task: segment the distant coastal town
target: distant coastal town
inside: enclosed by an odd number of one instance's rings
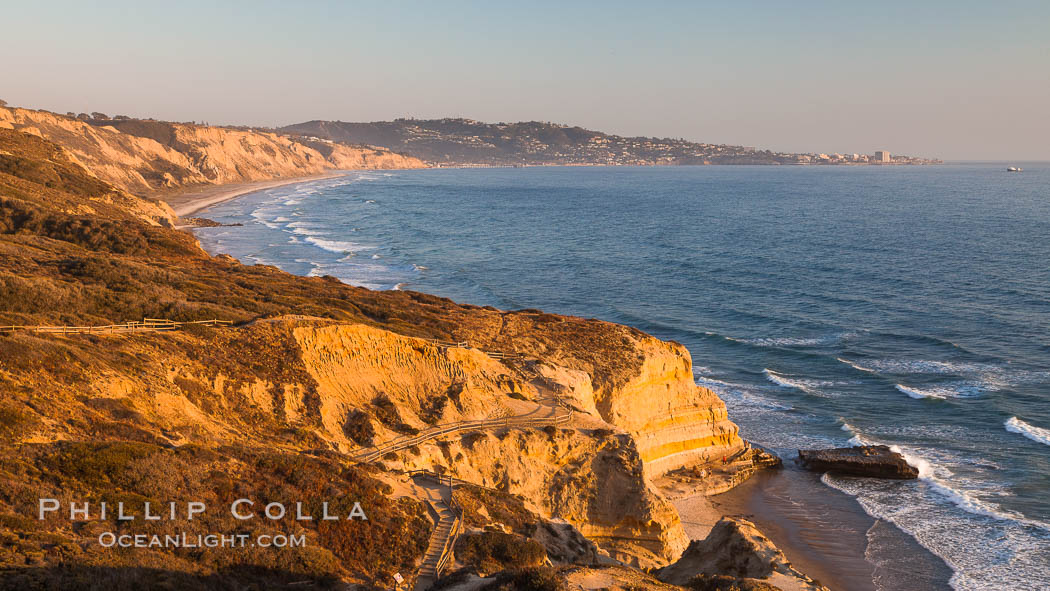
[[[400,119],[387,122],[357,123],[319,120],[277,128],[278,133],[293,135],[310,142],[335,142],[381,146],[425,160],[435,166],[530,166],[563,165],[593,166],[666,165],[920,165],[941,163],[936,159],[892,154],[887,150],[879,149],[870,154],[850,153],[795,153],[766,150],[753,147],[693,142],[679,138],[627,137],[547,122],[485,123],[469,119],[448,118],[432,120]]]

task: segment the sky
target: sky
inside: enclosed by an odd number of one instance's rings
[[[875,150],[956,160],[1050,160],[1050,2],[889,1],[789,2],[549,2],[239,1],[35,2],[0,0],[0,98],[13,105],[63,112],[99,112],[169,120],[271,126],[317,119],[360,121],[457,116],[491,122],[533,120],[570,124],[617,134],[669,137],[798,152],[871,153]]]

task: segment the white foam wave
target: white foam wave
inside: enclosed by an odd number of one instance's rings
[[[907,463],[919,470],[919,478],[933,478],[936,472],[934,465],[923,457],[908,452],[899,446],[895,445],[891,445],[890,450],[902,455]],[[944,469],[949,477],[951,472]]]
[[[250,212],[250,215],[254,220],[270,229],[279,229],[282,227],[269,219],[273,216],[273,211],[264,207],[260,207]]]
[[[792,406],[779,403],[754,393],[745,386],[728,382],[705,376],[697,376],[695,380],[696,384],[714,391],[721,397],[751,407],[777,411],[786,411],[793,410]]]
[[[714,387],[718,386],[725,387],[735,387],[736,385],[732,383],[701,375],[695,378],[697,384],[709,387]]]
[[[1003,589],[1049,588],[1050,575],[1045,568],[1045,548],[1050,536],[1047,532],[1032,530],[1019,523],[988,518],[969,511],[957,511],[958,506],[949,500],[935,486],[923,486],[923,479],[918,487],[907,483],[879,483],[859,478],[841,477],[825,474],[821,479],[826,485],[856,497],[865,512],[877,519],[885,520],[896,525],[937,556],[943,558],[953,572],[949,585],[957,591],[996,591]]]
[[[944,466],[934,463],[914,450],[897,445],[889,445],[891,451],[901,454],[907,463],[919,471],[919,479],[939,495],[966,512],[999,520],[1004,520],[1045,530],[1050,533],[1050,524],[1027,518],[1021,514],[980,499],[971,493],[951,485],[950,481],[958,480],[951,470]],[[863,445],[878,444],[857,435],[856,439],[864,441]]]
[[[812,395],[823,396],[821,389],[827,387],[835,385],[835,382],[806,379],[795,377],[789,377],[778,373],[764,367],[763,371],[767,380],[779,386],[789,388],[797,389]]]
[[[841,358],[836,358],[836,360],[840,362],[850,366],[857,370],[869,373],[877,373],[876,370],[871,368],[862,366],[854,362]]]
[[[366,248],[355,243],[344,241],[329,240],[318,238],[314,236],[308,236],[305,241],[317,247],[330,252],[341,254],[348,254]]]
[[[821,338],[782,337],[784,338],[766,338],[748,339],[743,341],[753,345],[774,347],[781,346],[813,346],[822,344],[828,342],[825,338]]]
[[[285,227],[291,229],[292,233],[305,236],[322,236],[326,234],[311,227],[310,223],[304,222],[292,222]]]
[[[265,219],[257,217],[253,215],[252,217],[259,223],[263,225],[272,230],[277,230],[282,229],[280,225],[273,223]]]
[[[428,267],[421,265],[415,264],[413,263],[412,265],[415,270],[419,271],[423,271],[428,269]]]
[[[764,367],[763,371],[768,380],[780,386],[792,388],[803,389],[804,391],[804,386],[799,382],[793,381]]]
[[[855,333],[846,332],[816,337],[771,337],[747,339],[736,339],[729,336],[730,340],[733,340],[759,346],[773,347],[794,346],[815,346],[831,344],[853,336]]]
[[[859,370],[871,373],[915,374],[924,375],[950,375],[962,377],[968,382],[968,388],[972,390],[996,391],[1018,385],[1050,382],[1050,372],[1008,368],[992,364],[956,361],[914,360],[891,359],[887,360],[865,360],[864,365],[842,358],[836,359]]]
[[[940,399],[946,399],[948,396],[943,395],[942,393],[931,390],[922,390],[917,388],[913,388],[899,384],[895,384],[896,389],[912,398],[917,399],[933,398]]]
[[[908,463],[919,469],[919,478],[928,484],[932,489],[958,507],[966,512],[999,520],[1012,522],[1050,532],[1050,524],[1034,519],[1030,519],[1019,513],[1005,509],[993,503],[984,501],[969,493],[950,485],[945,477],[937,474],[943,469],[915,455],[903,452],[896,446],[891,446],[892,450],[902,454]]]
[[[897,390],[915,399],[933,399],[946,400],[956,398],[961,398],[972,397],[978,395],[979,389],[973,385],[966,383],[953,384],[923,388],[919,388],[897,383],[895,386]]]
[[[1010,432],[1020,434],[1029,439],[1046,445],[1050,445],[1050,429],[1040,428],[1027,423],[1014,416],[1007,420],[1004,424],[1006,430]]]
[[[876,444],[875,442],[863,436],[857,429],[847,422],[843,420],[843,423],[841,427],[842,430],[852,435],[848,442],[849,446],[863,446]]]

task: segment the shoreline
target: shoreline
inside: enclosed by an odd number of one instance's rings
[[[713,524],[716,515],[737,516],[753,522],[784,554],[794,567],[835,591],[874,591],[906,589],[910,591],[951,591],[949,580],[954,573],[946,563],[893,524],[872,517],[865,512],[856,498],[829,487],[820,481],[820,475],[792,467],[786,464],[781,468],[760,471],[744,482],[724,493],[701,499],[690,497],[673,502],[690,537]]]
[[[250,193],[293,184],[343,177],[347,172],[334,172],[298,177],[262,180],[243,183],[232,183],[213,185],[199,186],[182,190],[175,190],[169,193],[152,194],[151,198],[167,203],[172,209],[178,218],[185,218],[210,207]]]

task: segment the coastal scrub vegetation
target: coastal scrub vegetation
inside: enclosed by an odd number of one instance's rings
[[[38,589],[59,588],[89,572],[99,572],[119,586],[151,584],[153,577],[196,580],[195,589],[226,589],[234,581],[273,584],[307,580],[325,584],[341,573],[363,581],[386,577],[399,570],[410,571],[424,553],[432,526],[420,501],[389,498],[390,487],[374,479],[366,469],[332,457],[312,457],[233,446],[211,449],[190,445],[172,449],[141,442],[81,442],[23,445],[16,451],[7,447],[0,452],[0,498],[6,508],[0,516],[0,588]],[[284,534],[306,536],[304,548],[220,548],[202,552],[189,548],[99,552],[93,538],[106,531],[135,534],[234,532],[251,536]],[[123,502],[126,513],[142,516],[147,501],[166,521],[119,521],[112,509],[106,519],[99,519],[98,509],[104,500],[112,508]],[[235,520],[228,507],[239,498],[253,499],[256,517],[246,521]],[[75,523],[68,519],[68,503],[89,501],[92,521]],[[64,512],[49,513],[44,521],[35,520],[38,498],[58,498]],[[289,504],[289,518],[274,521],[263,517],[262,506],[270,502]],[[206,503],[207,512],[187,520],[183,503],[191,500]],[[346,519],[356,501],[366,512],[368,521]],[[329,502],[329,513],[343,517],[337,521],[320,521],[323,501]],[[302,512],[314,520],[292,519],[297,500],[303,500]],[[173,499],[181,508],[170,522],[165,509]],[[246,572],[256,573],[242,580]]]
[[[463,484],[456,487],[456,500],[462,508],[464,521],[468,526],[479,527],[494,523],[506,525],[511,531],[523,535],[531,535],[537,521],[536,515],[529,511],[520,497],[496,490],[468,484]]]
[[[481,574],[492,573],[508,569],[517,569],[541,565],[546,557],[546,552],[543,546],[534,540],[529,540],[517,535],[498,532],[483,532],[461,536],[457,541],[454,550],[456,558],[460,563],[473,565]]]
[[[485,591],[564,591],[569,588],[561,576],[559,576],[557,569],[548,567],[530,567],[528,568],[516,569],[502,572],[497,575],[495,580],[481,589]]]

